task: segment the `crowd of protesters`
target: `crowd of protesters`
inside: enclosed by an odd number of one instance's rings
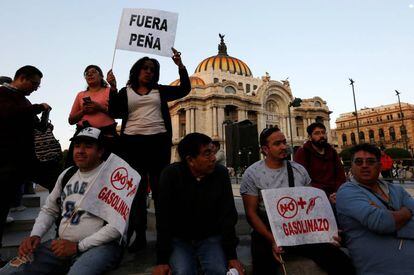
[[[156,59],[143,57],[132,66],[126,86],[118,90],[114,73],[109,71],[105,79],[102,69],[95,65],[88,65],[83,72],[88,87],[76,95],[69,117],[69,123],[76,127],[65,162],[65,170],[54,178],[55,185],[48,186],[50,194],[37,219],[30,235],[23,240],[19,248],[19,255],[0,270],[0,274],[101,274],[116,267],[122,258],[122,250],[127,247],[130,253],[146,248],[147,196],[150,187],[155,208],[157,235],[157,260],[152,274],[196,274],[200,269],[206,274],[225,274],[230,270],[242,275],[246,272],[236,253],[238,241],[235,228],[238,217],[234,201],[229,173],[225,166],[225,157],[219,143],[200,133],[187,134],[178,144],[179,162],[171,164],[172,126],[167,102],[187,96],[191,89],[188,73],[181,59],[181,53],[174,49],[172,58],[178,69],[181,83],[177,86],[159,85],[160,65]],[[294,154],[294,161],[288,161],[288,146],[283,132],[277,127],[264,129],[260,135],[260,148],[264,158],[248,167],[243,176],[240,189],[247,219],[252,228],[251,243],[253,274],[278,274],[283,264],[282,254],[298,255],[311,259],[329,274],[411,274],[414,270],[410,255],[414,255],[414,199],[403,189],[383,180],[392,177],[393,160],[377,148],[367,144],[355,146],[351,151],[351,167],[352,177],[347,179],[341,160],[333,147],[328,143],[326,129],[322,123],[312,123],[307,129],[309,140]],[[34,66],[24,66],[17,71],[13,79],[5,79],[0,87],[0,179],[2,185],[0,214],[0,240],[2,239],[8,212],[22,184],[35,178],[37,163],[34,142],[34,131],[40,127],[37,115],[52,110],[48,103],[32,104],[26,97],[39,88],[43,74]],[[323,190],[328,197],[343,234],[339,234],[329,243],[280,247],[272,234],[260,191],[291,186],[312,186]],[[141,181],[131,209],[127,236],[121,236],[112,225],[88,212],[75,216],[62,206],[81,200],[84,192],[111,152],[115,153],[127,161],[141,176]],[[40,238],[56,223],[59,229],[57,238],[43,243]],[[117,133],[115,119],[122,119],[121,131]],[[349,248],[349,256],[341,250],[341,245]],[[82,180],[84,186],[70,189]],[[64,231],[59,225],[67,223]]]

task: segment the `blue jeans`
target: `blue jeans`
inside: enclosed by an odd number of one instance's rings
[[[172,241],[172,248],[173,250],[170,259],[170,266],[174,275],[198,275],[198,261],[201,266],[201,268],[205,275],[224,275],[227,271],[227,261],[222,246],[221,237],[217,236],[213,236],[203,240],[197,241],[187,241],[174,238]]]
[[[115,242],[113,242],[92,248],[78,255],[70,257],[62,258],[55,256],[53,252],[50,250],[51,240],[47,241],[47,242],[40,244],[34,253],[32,262],[24,264],[18,267],[12,267],[9,263],[0,270],[0,274],[55,274],[86,275],[101,274],[116,267],[120,261],[122,256],[122,247]]]

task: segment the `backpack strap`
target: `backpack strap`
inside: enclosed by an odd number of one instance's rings
[[[78,170],[79,168],[76,166],[71,166],[65,173],[62,178],[61,185],[61,191],[62,193],[64,189],[68,182],[72,177]],[[56,237],[58,237],[59,227],[62,217],[62,203],[60,195],[57,199],[57,203],[59,207],[60,213],[58,217],[55,221],[56,227]]]
[[[79,168],[76,166],[71,166],[66,172],[62,179],[61,184],[62,188],[62,192],[68,182],[76,172],[77,172]]]
[[[294,180],[293,171],[292,166],[289,160],[287,160],[286,163],[287,163],[287,167],[288,179],[289,187],[295,187]]]

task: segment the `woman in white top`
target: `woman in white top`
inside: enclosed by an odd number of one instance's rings
[[[180,53],[173,49],[174,54],[172,58],[179,69],[180,81],[180,86],[167,86],[158,84],[160,68],[159,62],[155,59],[144,57],[138,60],[131,68],[127,85],[118,92],[111,91],[109,105],[109,114],[113,117],[122,119],[119,149],[119,155],[125,159],[142,177],[140,185],[132,207],[129,224],[128,237],[135,231],[137,235],[134,244],[130,246],[130,251],[135,251],[146,246],[145,232],[146,228],[146,198],[149,184],[151,188],[156,210],[157,208],[158,182],[161,171],[170,163],[171,155],[172,133],[171,119],[168,107],[168,102],[186,96],[191,90],[191,86],[187,71],[181,60]],[[113,90],[116,86],[116,81],[113,72],[109,70],[107,80]]]

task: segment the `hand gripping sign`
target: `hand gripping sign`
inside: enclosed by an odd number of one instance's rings
[[[119,28],[116,46],[117,49],[142,52],[164,56],[171,56],[171,49],[174,45],[178,19],[178,14],[159,10],[145,9],[123,9],[123,12]]]
[[[95,180],[87,191],[81,204],[81,207],[85,210],[101,218],[113,226],[123,235],[125,231],[128,220],[132,202],[136,194],[141,177],[129,164],[115,154],[111,154],[100,171]]]
[[[291,188],[284,188],[261,190],[272,232],[278,246],[291,246],[303,244],[333,242],[333,236],[337,236],[337,226],[331,206],[325,192],[319,189],[311,187],[295,187]]]

